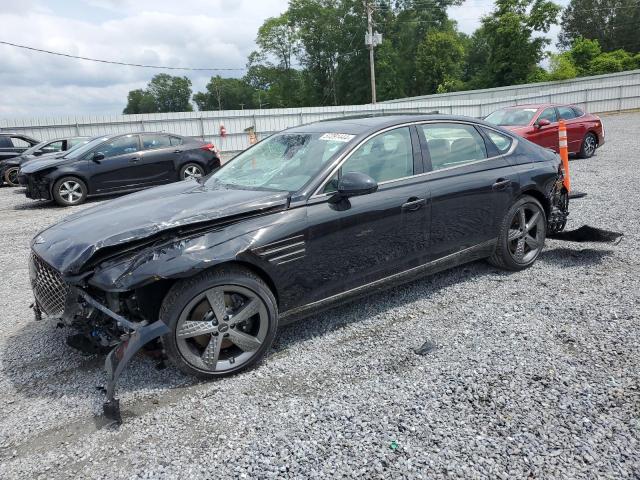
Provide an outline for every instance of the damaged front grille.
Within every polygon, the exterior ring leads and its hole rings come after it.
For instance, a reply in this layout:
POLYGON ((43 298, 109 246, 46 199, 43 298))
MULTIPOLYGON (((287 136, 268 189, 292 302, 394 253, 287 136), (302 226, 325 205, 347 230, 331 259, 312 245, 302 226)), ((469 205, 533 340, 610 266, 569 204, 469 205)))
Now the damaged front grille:
POLYGON ((50 316, 61 317, 64 311, 66 298, 68 291, 68 287, 62 278, 61 274, 47 264, 35 254, 32 251, 30 259, 30 279, 33 292, 37 303, 43 312, 50 316))

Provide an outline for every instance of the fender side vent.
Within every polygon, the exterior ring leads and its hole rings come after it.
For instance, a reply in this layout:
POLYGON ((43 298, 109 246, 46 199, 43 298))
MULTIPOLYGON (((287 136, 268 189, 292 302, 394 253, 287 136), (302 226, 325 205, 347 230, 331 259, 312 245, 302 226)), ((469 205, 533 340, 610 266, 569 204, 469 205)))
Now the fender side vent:
POLYGON ((304 258, 306 253, 306 243, 303 235, 296 236, 268 244, 253 250, 253 253, 275 265, 280 265, 304 258))

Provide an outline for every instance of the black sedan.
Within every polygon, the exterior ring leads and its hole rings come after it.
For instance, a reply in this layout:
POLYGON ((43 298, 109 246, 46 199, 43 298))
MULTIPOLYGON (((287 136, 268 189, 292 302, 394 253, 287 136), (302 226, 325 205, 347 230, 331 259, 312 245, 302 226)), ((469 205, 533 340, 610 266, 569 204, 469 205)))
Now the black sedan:
POLYGON ((3 181, 8 185, 14 187, 19 185, 18 178, 18 172, 21 166, 27 162, 39 158, 48 158, 52 156, 62 156, 71 149, 86 144, 92 137, 78 136, 79 137, 61 138, 42 142, 26 150, 18 156, 6 160, 0 161, 0 185, 3 181))
POLYGON ((377 117, 321 122, 284 131, 248 149, 208 177, 169 185, 118 199, 74 215, 38 234, 32 242, 31 277, 37 317, 43 314, 62 319, 97 348, 115 348, 108 358, 109 398, 122 367, 142 345, 160 336, 170 362, 187 374, 209 379, 233 373, 255 364, 269 349, 278 326, 348 299, 480 258, 511 271, 531 267, 542 250, 547 232, 564 228, 568 203, 558 156, 498 127, 468 118, 430 115, 377 117))
POLYGON ((214 145, 189 137, 163 133, 134 133, 98 137, 61 157, 42 159, 24 165, 19 172, 17 181, 26 188, 26 197, 34 199, 52 199, 62 206, 78 205, 84 202, 88 196, 129 192, 194 177, 198 178, 206 175, 220 166, 220 159, 214 145))

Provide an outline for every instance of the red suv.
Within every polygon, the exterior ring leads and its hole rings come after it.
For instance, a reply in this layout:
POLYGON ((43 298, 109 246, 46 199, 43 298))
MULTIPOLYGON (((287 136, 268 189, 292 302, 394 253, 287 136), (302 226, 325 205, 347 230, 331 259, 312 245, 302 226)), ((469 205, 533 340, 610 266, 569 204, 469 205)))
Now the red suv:
POLYGON ((558 152, 558 119, 564 119, 567 127, 568 145, 569 153, 576 154, 582 158, 589 158, 595 153, 596 149, 604 144, 605 134, 601 119, 597 116, 587 113, 579 107, 571 105, 547 104, 532 104, 503 108, 492 113, 484 119, 489 122, 503 127, 541 146, 558 152))

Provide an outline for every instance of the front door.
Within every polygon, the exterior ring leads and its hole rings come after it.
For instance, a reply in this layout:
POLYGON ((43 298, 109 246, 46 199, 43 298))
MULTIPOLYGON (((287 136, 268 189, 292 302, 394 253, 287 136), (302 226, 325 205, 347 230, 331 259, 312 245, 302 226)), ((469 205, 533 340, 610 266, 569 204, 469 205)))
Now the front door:
POLYGON ((555 107, 548 107, 541 112, 534 124, 533 131, 526 136, 529 140, 545 148, 549 148, 559 153, 559 135, 558 130, 559 126, 557 113, 555 107), (549 125, 539 127, 535 124, 541 119, 545 119, 549 121, 549 125))
POLYGON ((471 124, 442 122, 421 124, 418 128, 431 172, 426 176, 431 198, 431 229, 429 250, 431 261, 493 240, 497 237, 500 224, 508 208, 518 181, 518 174, 503 154, 511 147, 510 137, 502 135, 508 143, 497 147, 487 139, 471 124))
POLYGON ((144 184, 144 169, 140 169, 141 153, 141 145, 137 133, 114 138, 101 145, 93 152, 89 154, 90 169, 94 191, 91 193, 104 193, 135 188, 144 184), (104 158, 97 160, 92 160, 92 155, 99 152, 103 154, 104 158))
POLYGON ((354 288, 405 270, 425 262, 429 240, 429 224, 428 191, 423 178, 415 175, 422 172, 422 164, 416 135, 411 127, 401 127, 380 134, 368 140, 353 152, 319 195, 311 197, 307 209, 309 227, 306 233, 307 245, 307 258, 315 264, 305 267, 304 288, 314 301, 354 288), (336 190, 337 182, 342 174, 353 171, 365 173, 378 182, 378 192, 333 202, 329 200, 336 190))

